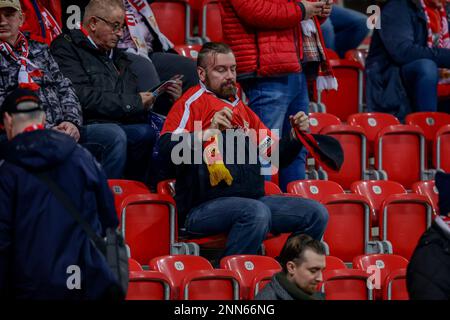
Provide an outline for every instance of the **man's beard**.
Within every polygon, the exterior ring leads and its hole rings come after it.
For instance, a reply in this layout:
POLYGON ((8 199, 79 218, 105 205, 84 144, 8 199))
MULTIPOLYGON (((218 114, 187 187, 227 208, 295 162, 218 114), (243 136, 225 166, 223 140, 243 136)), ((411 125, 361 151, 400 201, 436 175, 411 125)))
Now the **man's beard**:
POLYGON ((208 78, 206 80, 206 87, 220 98, 223 99, 230 99, 228 98, 233 97, 236 95, 237 91, 236 83, 233 81, 226 82, 221 84, 219 89, 217 90, 212 90, 210 82, 208 78))

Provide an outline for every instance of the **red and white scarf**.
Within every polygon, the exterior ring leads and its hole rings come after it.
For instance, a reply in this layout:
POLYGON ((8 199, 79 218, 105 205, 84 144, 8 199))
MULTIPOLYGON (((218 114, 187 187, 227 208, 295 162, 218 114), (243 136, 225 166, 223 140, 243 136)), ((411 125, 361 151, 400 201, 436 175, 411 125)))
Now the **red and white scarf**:
POLYGON ((147 1, 143 0, 123 0, 126 9, 126 23, 129 30, 132 39, 135 44, 137 49, 137 53, 148 57, 148 49, 146 44, 144 35, 140 32, 139 28, 136 27, 138 23, 133 14, 133 9, 135 10, 144 17, 152 29, 156 34, 162 46, 164 51, 166 51, 174 47, 173 43, 160 31, 155 17, 153 12, 150 6, 147 1))
POLYGON ((41 87, 33 81, 33 77, 42 77, 42 71, 34 64, 28 59, 29 51, 29 46, 28 41, 22 33, 19 33, 18 38, 14 46, 17 52, 17 54, 13 49, 9 43, 0 40, 0 52, 7 57, 8 56, 18 64, 20 65, 18 77, 18 81, 19 87, 36 91, 41 87))
POLYGON ((62 31, 57 21, 56 20, 49 11, 45 8, 44 7, 41 11, 42 16, 46 29, 48 35, 48 39, 50 43, 59 35, 63 32, 62 31))
MULTIPOLYGON (((427 43, 428 47, 433 48, 433 47, 450 49, 450 42, 449 25, 446 10, 444 4, 437 8, 435 8, 431 5, 427 5, 426 0, 420 0, 423 9, 426 17, 427 23, 427 30, 428 34, 427 43)), ((439 71, 440 78, 439 81, 440 84, 450 84, 450 70, 441 68, 439 71)))
POLYGON ((338 83, 331 66, 328 58, 325 51, 325 46, 323 36, 321 31, 320 24, 316 16, 312 18, 307 20, 302 20, 301 25, 302 31, 304 36, 309 38, 315 40, 319 53, 322 58, 319 65, 319 71, 318 76, 316 80, 316 86, 318 91, 327 90, 338 90, 338 83))

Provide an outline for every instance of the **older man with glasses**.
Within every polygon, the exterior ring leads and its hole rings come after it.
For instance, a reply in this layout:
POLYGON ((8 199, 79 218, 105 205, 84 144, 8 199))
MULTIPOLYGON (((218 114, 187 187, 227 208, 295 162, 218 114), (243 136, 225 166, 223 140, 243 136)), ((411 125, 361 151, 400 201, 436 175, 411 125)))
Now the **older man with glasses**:
MULTIPOLYGON (((85 9, 85 14, 80 28, 59 37, 52 43, 51 50, 64 74, 72 80, 83 109, 85 123, 100 125, 104 123, 116 124, 114 131, 106 130, 101 135, 105 140, 116 139, 124 146, 122 155, 126 161, 124 173, 126 178, 149 182, 151 154, 157 135, 148 123, 148 113, 152 108, 155 98, 150 92, 139 92, 136 76, 130 68, 131 62, 123 50, 116 48, 119 41, 123 34, 123 29, 125 25, 125 11, 121 0, 91 0, 85 9)), ((181 80, 172 86, 172 91, 181 95, 181 80)))

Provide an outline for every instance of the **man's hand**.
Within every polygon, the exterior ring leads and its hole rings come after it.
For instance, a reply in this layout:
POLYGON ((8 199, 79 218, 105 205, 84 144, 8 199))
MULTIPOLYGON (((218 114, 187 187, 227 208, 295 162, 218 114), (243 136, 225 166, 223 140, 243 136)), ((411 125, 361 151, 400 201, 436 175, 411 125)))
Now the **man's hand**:
POLYGON ((80 137, 80 133, 78 129, 73 123, 64 121, 66 122, 62 122, 57 126, 53 128, 53 129, 64 133, 72 137, 78 142, 78 141, 80 137))
POLYGON ((324 4, 325 6, 325 1, 313 2, 303 0, 300 2, 304 5, 305 9, 305 16, 303 20, 306 20, 312 18, 312 17, 317 15, 321 15, 324 4))
MULTIPOLYGON (((309 128, 309 119, 307 115, 302 111, 301 111, 297 113, 297 114, 289 116, 289 118, 291 122, 293 127, 295 126, 296 127, 300 130, 303 131, 307 131, 309 128)), ((292 129, 292 134, 296 139, 296 135, 294 129, 292 129)))
POLYGON ((155 97, 149 92, 140 92, 139 94, 141 97, 143 105, 145 110, 149 111, 153 105, 153 104, 155 101, 155 97))
POLYGON ((324 18, 328 18, 330 16, 332 9, 332 4, 333 2, 328 0, 324 5, 322 9, 322 11, 320 15, 319 16, 324 18))
POLYGON ((182 80, 176 80, 176 83, 172 83, 168 88, 167 86, 166 92, 170 95, 170 99, 174 102, 180 98, 182 94, 182 80))
POLYGON ((227 107, 224 107, 223 109, 215 113, 211 121, 210 128, 208 129, 217 129, 221 131, 226 129, 230 129, 233 128, 232 122, 231 122, 233 117, 233 113, 231 109, 227 107))

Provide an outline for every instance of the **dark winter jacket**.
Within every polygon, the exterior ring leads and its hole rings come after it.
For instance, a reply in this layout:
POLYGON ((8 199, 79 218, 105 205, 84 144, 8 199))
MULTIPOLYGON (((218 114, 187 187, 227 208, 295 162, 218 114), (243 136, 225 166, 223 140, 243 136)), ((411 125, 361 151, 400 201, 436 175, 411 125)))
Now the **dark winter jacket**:
POLYGON ((410 100, 403 85, 401 75, 401 67, 418 59, 429 59, 435 62, 438 67, 450 68, 450 49, 429 48, 427 44, 427 28, 426 17, 419 0, 389 0, 382 9, 381 16, 381 28, 374 30, 369 53, 366 62, 366 73, 367 77, 366 86, 367 106, 370 111, 391 113, 402 120, 411 110, 410 100))
POLYGON ((309 295, 307 294, 297 286, 286 278, 286 274, 284 272, 280 272, 273 276, 271 281, 259 292, 255 298, 255 300, 320 300, 322 299, 319 294, 309 295))
POLYGON ((146 113, 138 90, 136 77, 129 68, 131 62, 123 51, 119 49, 114 49, 112 59, 105 53, 96 48, 81 30, 72 30, 67 34, 61 35, 51 44, 51 51, 62 71, 72 81, 82 106, 85 123, 102 122, 131 123, 146 122, 146 113))
POLYGON ((448 227, 440 226, 436 219, 432 225, 422 236, 414 252, 407 269, 407 285, 410 299, 415 300, 450 300, 450 231, 448 227))
POLYGON ((95 248, 85 232, 44 183, 34 176, 31 172, 46 172, 71 198, 81 214, 99 235, 103 235, 107 227, 117 227, 118 222, 114 207, 113 198, 104 174, 92 156, 67 135, 51 130, 21 133, 6 145, 5 160, 0 160, 0 297, 24 299, 94 299, 102 297, 107 289, 116 283, 115 277, 110 270, 102 254, 95 248), (77 284, 69 278, 74 272, 71 266, 78 266, 81 276, 81 289, 68 290, 67 283, 77 284))

